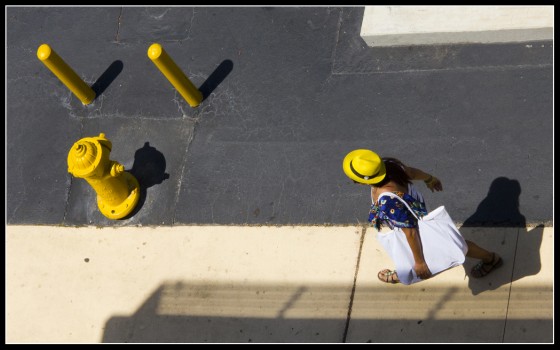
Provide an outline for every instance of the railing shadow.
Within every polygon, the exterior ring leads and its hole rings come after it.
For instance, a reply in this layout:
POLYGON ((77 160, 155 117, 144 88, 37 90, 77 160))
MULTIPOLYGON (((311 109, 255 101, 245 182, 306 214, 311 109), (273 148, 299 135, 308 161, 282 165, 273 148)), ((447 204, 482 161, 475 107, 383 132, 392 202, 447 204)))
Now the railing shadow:
POLYGON ((245 282, 171 281, 159 285, 133 314, 112 315, 103 326, 102 343, 360 343, 497 343, 514 339, 524 342, 551 342, 553 322, 549 315, 549 308, 552 303, 552 293, 544 291, 542 286, 533 286, 517 291, 525 297, 541 292, 542 299, 532 312, 533 317, 513 320, 522 323, 528 334, 512 334, 518 325, 504 328, 504 306, 510 294, 506 291, 473 297, 466 288, 447 286, 393 288, 389 291, 387 286, 365 287, 360 289, 359 309, 348 313, 349 286, 307 283, 254 284, 245 282))
POLYGON ((347 288, 324 291, 320 288, 309 289, 303 286, 283 285, 259 285, 188 282, 179 281, 160 285, 132 316, 112 317, 105 324, 102 343, 207 343, 226 342, 239 343, 264 342, 305 341, 316 338, 318 342, 325 342, 325 338, 338 342, 345 323, 346 309, 333 311, 343 316, 339 319, 332 319, 319 320, 309 317, 300 318, 286 317, 286 313, 296 310, 300 313, 309 314, 315 312, 314 304, 320 304, 329 309, 339 304, 346 305, 346 300, 339 297, 347 294, 347 288), (318 303, 310 303, 309 297, 324 294, 318 303), (320 333, 324 328, 335 328, 340 332, 320 333))

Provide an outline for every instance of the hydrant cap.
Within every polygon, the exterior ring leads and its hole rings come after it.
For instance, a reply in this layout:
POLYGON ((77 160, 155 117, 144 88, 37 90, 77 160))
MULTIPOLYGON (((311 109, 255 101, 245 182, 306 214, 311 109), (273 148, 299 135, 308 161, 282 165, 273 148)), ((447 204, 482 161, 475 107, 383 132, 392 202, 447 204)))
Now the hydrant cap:
POLYGON ((100 146, 96 140, 90 138, 90 140, 84 139, 74 143, 68 155, 68 172, 77 177, 86 177, 95 171, 101 160, 101 153, 100 146))

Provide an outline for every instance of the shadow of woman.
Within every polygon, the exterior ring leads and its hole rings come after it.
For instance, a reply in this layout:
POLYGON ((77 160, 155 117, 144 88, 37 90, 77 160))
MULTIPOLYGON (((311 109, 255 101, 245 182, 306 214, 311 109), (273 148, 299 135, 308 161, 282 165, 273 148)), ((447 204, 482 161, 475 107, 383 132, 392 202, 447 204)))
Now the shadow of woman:
MULTIPOLYGON (((479 279, 469 277, 469 286, 474 296, 484 291, 497 289, 501 286, 528 276, 537 274, 541 269, 540 249, 545 225, 540 225, 527 231, 525 217, 519 212, 519 197, 521 193, 521 187, 518 181, 504 177, 498 177, 491 183, 487 197, 482 200, 477 209, 464 223, 462 227, 492 228, 501 227, 518 228, 513 250, 510 255, 503 255, 505 265, 487 277, 479 279), (522 248, 522 253, 517 250, 522 248)), ((471 259, 466 259, 472 261, 463 265, 466 275, 471 275, 470 270, 473 265, 478 262, 471 259)), ((493 250, 497 247, 491 247, 481 244, 485 249, 493 250)), ((506 252, 497 252, 502 254, 506 252)))
POLYGON ((128 171, 138 180, 140 188, 140 196, 139 201, 135 208, 125 219, 129 219, 138 213, 145 202, 148 188, 160 183, 169 178, 169 174, 165 173, 166 163, 164 155, 155 148, 149 145, 149 142, 145 142, 144 146, 135 152, 133 167, 128 171))

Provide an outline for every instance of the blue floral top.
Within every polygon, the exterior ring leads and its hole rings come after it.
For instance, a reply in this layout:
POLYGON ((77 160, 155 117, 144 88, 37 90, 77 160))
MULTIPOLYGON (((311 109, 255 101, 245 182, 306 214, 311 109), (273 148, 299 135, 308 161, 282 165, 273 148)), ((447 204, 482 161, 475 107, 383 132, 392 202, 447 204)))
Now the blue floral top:
MULTIPOLYGON (((379 232, 385 223, 391 230, 395 227, 404 228, 414 228, 418 227, 417 220, 403 203, 399 199, 386 196, 382 196, 377 203, 372 204, 368 220, 379 232)), ((422 217, 427 214, 426 206, 423 200, 419 200, 406 193, 394 191, 394 193, 405 200, 418 217, 422 217)))

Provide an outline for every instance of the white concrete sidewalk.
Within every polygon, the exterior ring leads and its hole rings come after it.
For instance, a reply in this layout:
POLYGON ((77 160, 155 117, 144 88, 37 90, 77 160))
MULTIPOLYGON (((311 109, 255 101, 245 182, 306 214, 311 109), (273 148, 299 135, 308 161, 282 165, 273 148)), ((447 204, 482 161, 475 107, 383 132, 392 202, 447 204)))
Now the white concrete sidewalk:
POLYGON ((366 6, 364 13, 360 35, 369 47, 447 44, 482 43, 501 43, 530 41, 553 40, 554 14, 554 6, 448 6, 410 6, 366 6))
POLYGON ((469 342, 476 343, 553 343, 553 228, 464 228, 460 230, 466 238, 503 255, 504 264, 500 269, 481 280, 473 280, 464 273, 477 262, 468 260, 463 267, 457 267, 430 280, 410 286, 384 284, 377 280, 377 270, 393 266, 375 238, 375 229, 360 227, 253 227, 207 226, 98 228, 93 227, 7 226, 6 243, 6 343, 75 343, 124 342, 147 343, 231 343, 235 342, 274 343, 370 342, 375 343, 469 342))

